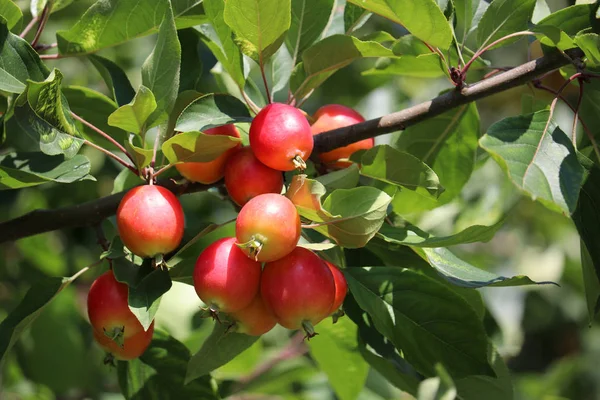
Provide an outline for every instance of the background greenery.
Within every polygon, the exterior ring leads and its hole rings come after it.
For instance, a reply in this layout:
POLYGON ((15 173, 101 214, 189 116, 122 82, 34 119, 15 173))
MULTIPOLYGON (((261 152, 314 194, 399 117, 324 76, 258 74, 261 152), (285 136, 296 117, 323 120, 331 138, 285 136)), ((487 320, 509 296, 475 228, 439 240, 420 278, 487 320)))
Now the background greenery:
MULTIPOLYGON (((533 280, 559 282, 561 286, 551 285, 481 289, 488 311, 485 318, 486 329, 510 368, 517 399, 600 399, 600 370, 596 367, 600 354, 600 329, 597 323, 589 324, 582 282, 578 234, 571 220, 521 195, 486 153, 480 152, 476 169, 459 197, 447 204, 423 215, 418 227, 441 235, 455 232, 475 224, 491 224, 511 209, 508 219, 490 242, 456 246, 451 249, 464 260, 506 276, 527 275, 533 280)), ((116 371, 102 364, 102 351, 94 344, 85 309, 85 297, 90 284, 103 270, 97 269, 87 273, 58 296, 31 326, 10 353, 0 375, 0 397, 7 399, 44 399, 121 398, 116 371)), ((33 282, 45 276, 68 276, 93 262, 101 251, 95 232, 88 228, 77 228, 43 234, 0 245, 0 321, 17 305, 33 282)), ((260 378, 251 378, 257 367, 288 345, 290 333, 277 327, 235 360, 217 370, 213 375, 224 388, 251 377, 250 381, 234 390, 288 399, 334 399, 332 383, 309 356, 302 355, 280 362, 260 378)), ((447 78, 431 79, 362 75, 374 62, 365 59, 337 72, 304 104, 303 109, 311 114, 323 104, 336 103, 354 107, 367 118, 376 117, 433 98, 442 90, 451 86, 447 78)), ((64 186, 51 183, 39 187, 0 192, 0 220, 7 220, 38 208, 54 208, 76 204, 110 194, 119 166, 99 152, 84 147, 83 152, 92 162, 91 173, 98 181, 83 181, 64 186)), ((170 334, 195 354, 210 331, 212 323, 198 318, 200 302, 191 286, 175 282, 173 288, 164 296, 156 318, 156 327, 170 334)), ((180 198, 187 215, 188 236, 208 223, 222 223, 235 217, 235 209, 217 192, 189 194, 180 198)), ((552 99, 528 85, 477 102, 483 131, 502 118, 519 114, 523 107, 521 99, 531 97, 548 101, 552 99)), ((147 36, 98 52, 123 67, 135 88, 141 84, 140 67, 154 46, 156 36, 147 36)), ((109 95, 108 90, 97 70, 83 57, 47 61, 49 67, 58 66, 64 75, 64 85, 84 86, 109 95)), ((540 53, 528 38, 486 55, 493 66, 517 65, 540 53)), ((92 1, 80 0, 53 14, 39 42, 53 43, 56 31, 73 25, 92 1)), ((410 398, 388 383, 375 369, 370 369, 359 399, 389 399, 410 398)), ((217 92, 221 90, 210 71, 216 61, 206 47, 197 48, 202 63, 202 72, 194 87, 201 92, 217 92)), ((360 30, 365 33, 383 30, 398 36, 403 33, 384 18, 372 17, 360 30)), ((570 132, 573 113, 559 102, 554 116, 565 132, 570 132)), ((545 3, 552 12, 573 3, 560 0, 538 1, 538 18, 543 17, 545 3)), ((373 256, 357 249, 348 253, 349 263, 373 256)), ((30 2, 17 1, 27 20, 30 2)), ((393 135, 376 138, 379 144, 394 140, 393 135)), ((114 230, 112 217, 104 226, 108 234, 114 230)), ((566 96, 571 100, 577 99, 575 91, 567 91, 566 96)))

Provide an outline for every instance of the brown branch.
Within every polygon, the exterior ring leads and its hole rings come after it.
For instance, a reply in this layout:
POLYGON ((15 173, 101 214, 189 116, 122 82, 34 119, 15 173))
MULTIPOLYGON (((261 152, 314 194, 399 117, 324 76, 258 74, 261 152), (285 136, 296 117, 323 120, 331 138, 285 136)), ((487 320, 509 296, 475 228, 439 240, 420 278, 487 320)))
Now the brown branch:
MULTIPOLYGON (((41 209, 32 211, 15 219, 0 223, 0 243, 18 240, 18 239, 42 233, 60 229, 97 225, 107 218, 115 214, 121 200, 127 191, 123 191, 112 195, 77 205, 50 210, 41 209)), ((177 195, 207 190, 211 186, 193 183, 178 185, 173 180, 166 180, 156 183, 167 188, 177 195)))
MULTIPOLYGON (((432 118, 457 107, 494 94, 525 84, 540 75, 569 64, 571 60, 560 53, 555 53, 526 63, 507 71, 458 90, 449 91, 431 100, 391 114, 354 125, 321 133, 315 137, 314 152, 319 153, 329 151, 362 140, 383 134, 401 130, 424 120, 432 118)), ((583 57, 583 52, 577 48, 566 52, 570 58, 575 59, 583 57)))
MULTIPOLYGON (((322 153, 355 142, 387 133, 404 129, 421 121, 434 117, 457 107, 529 82, 540 75, 568 64, 574 59, 583 58, 583 52, 577 48, 566 52, 566 56, 560 53, 545 56, 479 82, 441 95, 430 101, 425 102, 395 113, 354 125, 325 132, 315 136, 313 153, 322 153)), ((114 214, 122 197, 126 193, 122 192, 117 194, 95 200, 79 205, 52 210, 37 210, 15 219, 0 223, 0 243, 58 229, 93 225, 114 214)), ((206 190, 209 186, 192 184, 181 189, 171 182, 158 183, 180 194, 196 191, 206 190)))

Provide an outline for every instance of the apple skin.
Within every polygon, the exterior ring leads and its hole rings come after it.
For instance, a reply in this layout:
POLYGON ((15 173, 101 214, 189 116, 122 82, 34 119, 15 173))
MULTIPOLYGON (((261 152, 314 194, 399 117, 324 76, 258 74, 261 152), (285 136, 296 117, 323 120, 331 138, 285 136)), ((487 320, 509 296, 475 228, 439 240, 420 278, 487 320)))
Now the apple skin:
POLYGON ((324 260, 323 261, 329 268, 334 278, 335 286, 335 292, 334 301, 330 310, 330 314, 336 312, 342 305, 348 290, 347 282, 343 274, 339 268, 333 264, 328 261, 324 260))
POLYGON ((95 339, 105 350, 113 354, 117 359, 128 360, 139 357, 145 350, 151 341, 154 328, 154 321, 145 332, 143 327, 136 317, 128 307, 128 289, 127 285, 116 280, 112 271, 109 270, 97 278, 91 285, 87 299, 87 307, 89 319, 92 326, 95 339), (123 329, 123 347, 107 336, 104 332, 111 332, 115 329, 123 329))
MULTIPOLYGON (((330 104, 319 108, 313 117, 314 122, 311 127, 311 131, 314 136, 323 132, 359 123, 366 121, 358 112, 346 106, 335 104, 330 104)), ((349 161, 337 161, 341 159, 347 159, 355 152, 362 149, 371 149, 374 145, 374 139, 370 138, 358 142, 352 143, 344 147, 338 148, 331 151, 319 154, 319 159, 328 167, 334 169, 341 169, 349 166, 353 163, 349 161)))
POLYGON ((300 110, 292 106, 280 103, 271 103, 262 109, 256 116, 252 122, 249 133, 250 146, 258 159, 264 164, 273 169, 281 171, 292 171, 298 167, 293 160, 298 157, 305 161, 310 157, 314 144, 309 122, 300 110))
POLYGON ((177 248, 183 237, 185 223, 183 210, 176 196, 165 187, 154 185, 143 185, 131 189, 123 198, 116 213, 117 227, 122 241, 133 253, 141 257, 152 257, 158 254, 165 254, 177 248))
POLYGON ((335 284, 333 276, 330 270, 323 260, 311 251, 301 247, 297 247, 290 254, 278 260, 265 264, 261 279, 261 295, 267 306, 277 318, 279 324, 289 329, 302 329, 304 321, 315 325, 329 315, 334 301, 335 293, 335 284))
MULTIPOLYGON (((227 150, 215 159, 207 162, 187 162, 174 165, 181 175, 188 180, 194 182, 198 182, 204 184, 212 184, 223 178, 226 165, 228 160, 241 146, 239 143, 237 146, 227 150)), ((204 130, 203 132, 208 135, 225 135, 240 138, 239 132, 234 124, 230 124, 204 130)))
POLYGON ((235 238, 222 238, 209 245, 199 256, 196 262, 193 274, 194 287, 200 299, 213 311, 229 313, 241 310, 248 306, 256 296, 259 290, 261 270, 261 264, 249 258, 237 247, 235 238))
POLYGON ((253 240, 259 241, 262 245, 261 250, 255 255, 252 247, 241 247, 242 251, 249 257, 261 262, 267 262, 276 260, 292 252, 296 246, 301 234, 301 224, 300 217, 294 204, 284 195, 269 193, 256 196, 243 206, 236 220, 236 236, 239 244, 243 245, 253 240))
POLYGON ((268 193, 281 193, 283 185, 283 179, 282 172, 271 168, 260 162, 255 156, 250 147, 244 147, 236 152, 229 160, 225 168, 225 185, 231 199, 237 204, 242 206, 250 200, 258 195, 268 193))
POLYGON ((230 315, 235 321, 237 327, 236 332, 243 333, 253 336, 259 336, 268 332, 276 325, 277 321, 275 317, 272 313, 266 306, 259 292, 248 306, 239 311, 230 313, 230 315))

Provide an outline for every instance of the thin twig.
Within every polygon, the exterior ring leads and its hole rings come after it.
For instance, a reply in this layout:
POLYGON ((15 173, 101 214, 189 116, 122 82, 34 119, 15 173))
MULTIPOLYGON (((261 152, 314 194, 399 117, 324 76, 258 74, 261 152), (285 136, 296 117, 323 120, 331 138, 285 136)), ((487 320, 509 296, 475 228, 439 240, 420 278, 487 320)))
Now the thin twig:
MULTIPOLYGON (((75 113, 71 111, 71 116, 93 130, 111 143, 115 146, 128 157, 131 162, 135 165, 135 162, 133 158, 125 148, 113 138, 111 136, 94 125, 81 117, 75 113)), ((137 171, 136 174, 137 176, 137 171)))
POLYGON ((48 1, 47 1, 43 9, 38 28, 34 37, 34 38, 31 43, 31 46, 35 48, 39 40, 47 22, 49 18, 50 12, 50 8, 53 3, 54 2, 48 1))
POLYGON ((39 52, 43 52, 53 48, 55 48, 58 46, 57 43, 53 43, 51 44, 38 44, 35 48, 35 49, 39 54, 39 52))
POLYGON ((92 268, 100 264, 105 260, 101 259, 83 268, 77 272, 68 279, 69 282, 73 282, 75 280, 84 273, 91 269, 92 268))
POLYGON ((55 60, 63 58, 67 57, 65 56, 67 55, 63 55, 56 53, 58 54, 54 54, 46 55, 44 54, 39 56, 40 59, 51 60, 55 60))
POLYGON ((20 34, 19 36, 22 38, 24 38, 29 32, 37 23, 39 20, 39 15, 35 17, 34 17, 28 24, 20 34))
POLYGON ((167 164, 153 174, 153 175, 155 178, 167 170, 176 165, 174 164, 167 164))
POLYGON ((262 54, 260 57, 260 63, 259 65, 263 81, 265 88, 267 98, 267 102, 270 104, 272 101, 268 85, 265 72, 264 69, 264 65, 262 59, 262 54))
POLYGON ((577 127, 577 123, 579 119, 579 112, 581 105, 583 97, 583 81, 584 80, 580 79, 578 80, 579 86, 579 94, 577 103, 574 112, 573 124, 572 129, 572 140, 575 147, 576 147, 577 135, 576 136, 577 127))
POLYGON ((129 164, 113 153, 107 150, 102 147, 95 144, 86 139, 84 139, 83 143, 100 151, 112 158, 131 171, 137 175, 138 175, 138 171, 135 168, 135 167, 129 164))

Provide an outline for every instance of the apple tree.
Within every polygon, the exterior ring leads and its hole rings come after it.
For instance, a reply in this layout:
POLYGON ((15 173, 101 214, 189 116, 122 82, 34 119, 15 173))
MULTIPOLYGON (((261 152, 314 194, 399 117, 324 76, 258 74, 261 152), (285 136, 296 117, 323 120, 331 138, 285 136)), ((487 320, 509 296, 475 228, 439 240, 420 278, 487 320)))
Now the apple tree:
POLYGON ((0 0, 0 386, 9 398, 97 398, 120 392, 127 398, 230 398, 433 399, 594 398, 600 394, 596 367, 585 354, 598 354, 592 337, 600 302, 600 151, 598 147, 600 102, 600 11, 595 1, 495 0, 82 0, 0 0))

